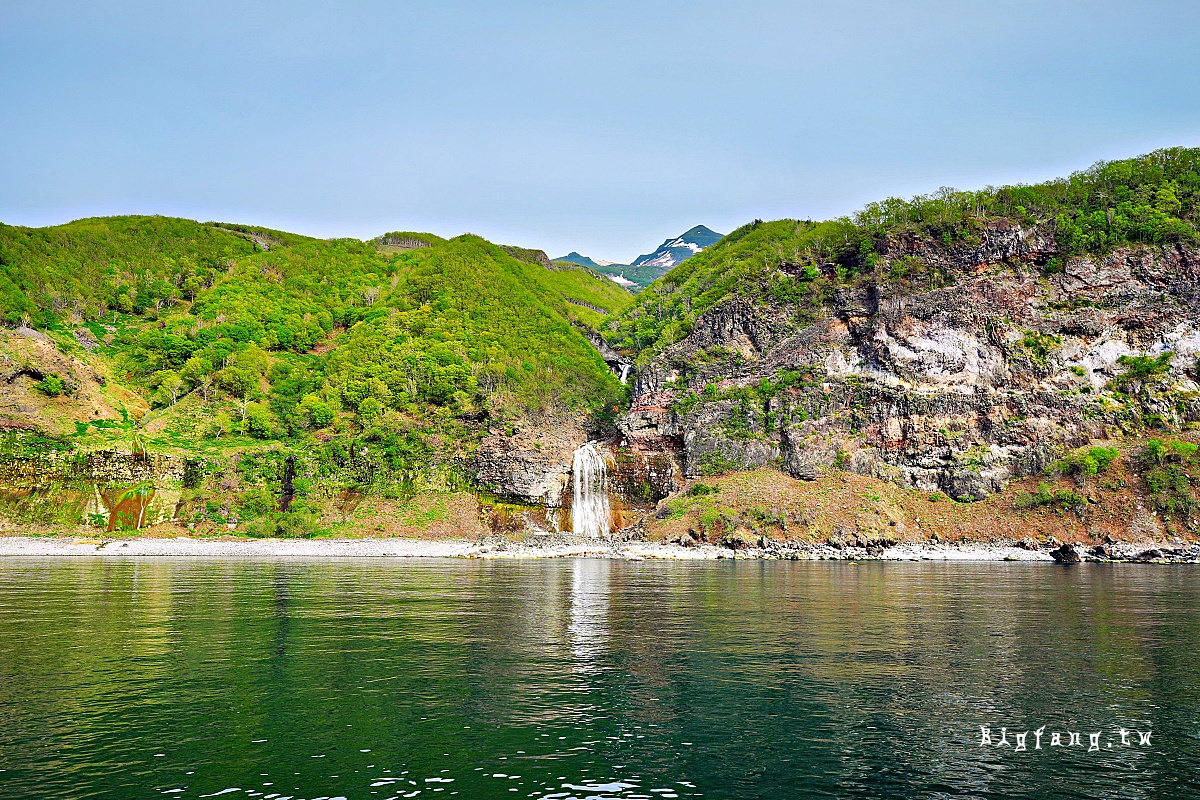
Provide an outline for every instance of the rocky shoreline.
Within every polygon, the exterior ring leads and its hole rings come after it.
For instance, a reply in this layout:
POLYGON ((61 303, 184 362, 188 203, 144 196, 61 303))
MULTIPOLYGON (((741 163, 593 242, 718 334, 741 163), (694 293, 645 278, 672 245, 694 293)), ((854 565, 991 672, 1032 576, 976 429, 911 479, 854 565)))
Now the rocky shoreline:
POLYGON ((414 539, 211 539, 138 537, 126 539, 113 539, 0 536, 0 557, 108 557, 307 558, 449 558, 508 559, 590 557, 629 560, 673 560, 936 561, 981 562, 1011 561, 1055 563, 1200 563, 1200 544, 1151 542, 1095 545, 1011 543, 964 543, 904 542, 888 547, 838 547, 825 543, 793 542, 763 542, 763 546, 734 549, 708 544, 690 546, 656 542, 609 540, 575 540, 571 537, 556 537, 543 541, 438 541, 414 539))

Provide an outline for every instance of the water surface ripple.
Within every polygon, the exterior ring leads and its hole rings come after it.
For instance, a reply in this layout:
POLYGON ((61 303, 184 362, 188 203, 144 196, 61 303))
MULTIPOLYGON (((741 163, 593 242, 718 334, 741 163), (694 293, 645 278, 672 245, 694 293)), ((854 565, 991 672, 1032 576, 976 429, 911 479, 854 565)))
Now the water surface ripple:
POLYGON ((0 560, 0 796, 38 798, 380 798, 960 798, 1200 798, 1200 574, 1193 569, 1138 565, 727 562, 696 564, 594 560, 518 561, 10 559, 0 560), (1015 752, 1013 735, 1046 726, 1042 748, 1015 752), (982 726, 1006 730, 1009 746, 980 746, 982 726), (1080 746, 1049 747, 1051 731, 1082 733, 1080 746), (1119 729, 1153 731, 1149 744, 1122 744, 1119 729))

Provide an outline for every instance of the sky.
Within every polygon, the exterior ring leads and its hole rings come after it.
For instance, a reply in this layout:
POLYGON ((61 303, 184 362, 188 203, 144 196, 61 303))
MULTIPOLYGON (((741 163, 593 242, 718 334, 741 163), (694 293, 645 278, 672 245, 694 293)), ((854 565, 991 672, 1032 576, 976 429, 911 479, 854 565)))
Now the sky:
POLYGON ((1191 0, 1002 0, 638 2, 351 2, 73 2, 0 0, 0 222, 48 226, 87 216, 140 213, 254 224, 318 236, 370 238, 393 229, 480 234, 494 241, 625 262, 699 223, 725 233, 755 218, 827 218, 851 213, 870 200, 1045 179, 1161 147, 1200 145, 1200 4, 1191 0))

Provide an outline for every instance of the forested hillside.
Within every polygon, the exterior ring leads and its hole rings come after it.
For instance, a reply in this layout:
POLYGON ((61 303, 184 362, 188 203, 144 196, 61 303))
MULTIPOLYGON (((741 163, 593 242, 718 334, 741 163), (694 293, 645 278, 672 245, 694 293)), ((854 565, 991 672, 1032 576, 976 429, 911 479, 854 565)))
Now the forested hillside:
POLYGON ((893 198, 870 204, 851 217, 819 222, 804 220, 755 221, 734 231, 717 244, 688 259, 638 296, 636 306, 623 317, 618 333, 609 333, 612 344, 642 352, 642 359, 687 335, 699 315, 729 294, 793 305, 799 314, 817 314, 839 288, 882 283, 928 288, 946 281, 936 261, 917 257, 916 243, 931 240, 952 251, 984 245, 989 225, 998 219, 1054 237, 1056 251, 1041 267, 1047 275, 1056 272, 1066 259, 1085 254, 1103 254, 1123 245, 1200 242, 1200 149, 1173 148, 1126 160, 1106 162, 1064 178, 1028 186, 1007 186, 971 191, 944 190, 907 200, 893 198))
MULTIPOLYGON (((621 385, 582 333, 632 302, 629 293, 584 269, 550 269, 517 248, 504 249, 469 234, 447 241, 424 234, 390 234, 376 241, 320 240, 274 231, 155 217, 88 219, 48 229, 0 227, 1 313, 8 323, 31 326, 107 378, 107 392, 126 422, 116 428, 83 420, 79 435, 100 441, 127 436, 137 424, 150 447, 207 450, 249 441, 351 440, 367 435, 407 451, 469 448, 472 437, 462 419, 501 419, 556 412, 591 413, 621 402, 621 385), (442 433, 442 443, 414 445, 442 433)), ((82 379, 36 366, 39 393, 68 400, 82 379)), ((6 424, 19 426, 23 420, 11 413, 6 424)))
POLYGON ((87 219, 56 227, 32 229, 0 224, 0 314, 9 325, 22 321, 40 326, 54 324, 64 313, 99 319, 110 310, 128 314, 157 311, 184 298, 191 300, 226 270, 228 260, 258 251, 254 243, 231 232, 185 220, 160 217, 127 217, 121 218, 87 219))

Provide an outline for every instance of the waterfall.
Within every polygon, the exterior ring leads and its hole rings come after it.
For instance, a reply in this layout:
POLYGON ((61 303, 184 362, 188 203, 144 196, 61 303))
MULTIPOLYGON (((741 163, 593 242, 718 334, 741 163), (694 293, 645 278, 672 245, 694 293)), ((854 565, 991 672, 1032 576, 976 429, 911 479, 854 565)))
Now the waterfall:
POLYGON ((609 533, 610 511, 607 488, 606 462, 603 449, 590 441, 574 451, 573 468, 573 483, 572 528, 576 535, 595 537, 605 536, 609 533))
POLYGON ((627 363, 621 365, 620 378, 620 382, 622 385, 626 384, 627 379, 632 367, 633 366, 627 363))

